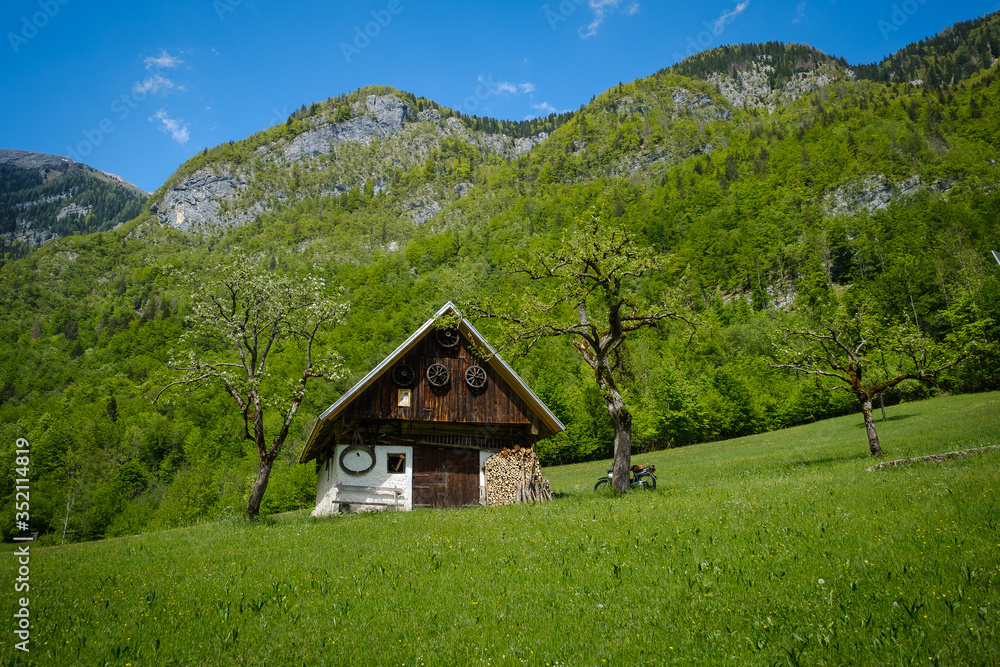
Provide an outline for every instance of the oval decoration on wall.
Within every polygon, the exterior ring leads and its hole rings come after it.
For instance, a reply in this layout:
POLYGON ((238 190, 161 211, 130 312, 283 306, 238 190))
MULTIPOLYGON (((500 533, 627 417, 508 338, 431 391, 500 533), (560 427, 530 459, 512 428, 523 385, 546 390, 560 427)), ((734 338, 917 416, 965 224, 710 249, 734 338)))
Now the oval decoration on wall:
POLYGON ((339 459, 339 463, 342 470, 351 475, 361 475, 367 473, 375 466, 376 458, 374 448, 366 445, 356 444, 344 448, 339 459))

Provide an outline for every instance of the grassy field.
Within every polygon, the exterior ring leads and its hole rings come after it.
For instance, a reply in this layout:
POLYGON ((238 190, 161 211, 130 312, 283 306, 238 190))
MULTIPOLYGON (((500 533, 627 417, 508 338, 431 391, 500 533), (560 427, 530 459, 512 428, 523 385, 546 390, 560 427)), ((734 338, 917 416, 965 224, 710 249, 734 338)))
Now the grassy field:
MULTIPOLYGON (((30 607, 33 621, 30 655, 13 650, 14 558, 4 552, 3 614, 11 628, 0 633, 0 663, 9 664, 96 665, 465 665, 782 664, 799 665, 1000 664, 1000 452, 872 472, 860 415, 753 437, 637 456, 635 462, 657 464, 659 489, 617 497, 590 490, 605 464, 593 463, 545 469, 558 498, 544 505, 349 516, 314 521, 305 514, 285 515, 254 524, 232 521, 102 542, 32 549, 30 607)), ((889 459, 1000 444, 1000 394, 947 397, 890 408, 888 422, 878 424, 889 459)))

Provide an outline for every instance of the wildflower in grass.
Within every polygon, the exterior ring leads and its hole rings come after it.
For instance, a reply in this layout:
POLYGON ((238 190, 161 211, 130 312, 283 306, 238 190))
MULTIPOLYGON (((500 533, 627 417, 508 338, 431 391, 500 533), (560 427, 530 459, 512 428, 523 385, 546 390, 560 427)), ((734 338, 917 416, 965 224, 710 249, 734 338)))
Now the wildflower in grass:
POLYGON ((820 578, 819 580, 818 578, 818 584, 820 585, 824 585, 825 583, 824 579, 820 578))

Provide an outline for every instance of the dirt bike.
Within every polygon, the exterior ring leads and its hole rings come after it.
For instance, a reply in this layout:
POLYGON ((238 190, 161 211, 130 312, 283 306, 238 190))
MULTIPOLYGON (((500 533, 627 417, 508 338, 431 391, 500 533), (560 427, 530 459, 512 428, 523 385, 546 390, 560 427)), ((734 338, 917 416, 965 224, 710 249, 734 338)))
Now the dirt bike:
MULTIPOLYGON (((629 483, 630 488, 651 489, 656 489, 655 466, 643 466, 635 465, 630 469, 631 475, 629 483)), ((607 476, 598 480, 594 487, 595 491, 605 485, 610 485, 613 472, 613 469, 607 469, 607 476)))

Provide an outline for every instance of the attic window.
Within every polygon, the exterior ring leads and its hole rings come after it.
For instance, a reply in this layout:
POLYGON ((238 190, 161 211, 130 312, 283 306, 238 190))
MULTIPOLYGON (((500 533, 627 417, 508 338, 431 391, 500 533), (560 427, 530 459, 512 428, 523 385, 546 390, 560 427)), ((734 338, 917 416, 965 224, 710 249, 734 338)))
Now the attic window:
POLYGON ((387 455, 387 473, 402 474, 406 472, 406 457, 405 453, 397 453, 395 454, 391 453, 387 455))

